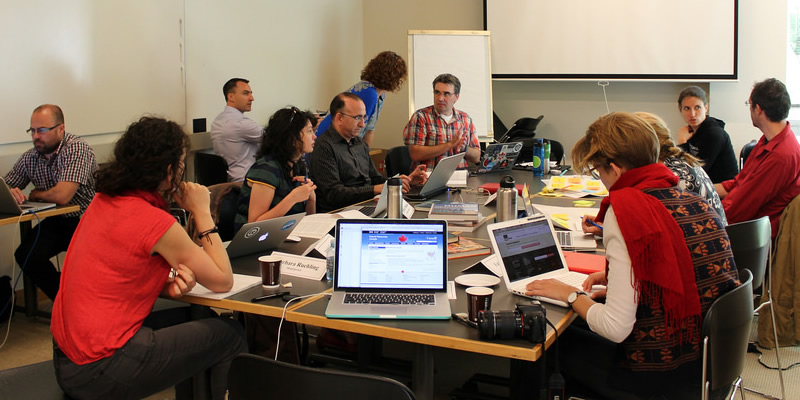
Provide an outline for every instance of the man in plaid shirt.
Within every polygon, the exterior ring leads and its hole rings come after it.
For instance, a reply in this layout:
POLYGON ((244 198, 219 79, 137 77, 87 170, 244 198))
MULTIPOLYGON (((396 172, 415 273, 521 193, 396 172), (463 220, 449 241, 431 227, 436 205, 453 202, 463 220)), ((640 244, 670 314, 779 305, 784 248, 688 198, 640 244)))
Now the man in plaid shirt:
POLYGON ((5 180, 16 200, 21 203, 26 200, 55 203, 59 205, 71 204, 80 206, 80 211, 60 216, 49 217, 39 222, 38 228, 31 230, 22 240, 15 252, 15 259, 20 266, 24 266, 24 271, 49 298, 54 300, 59 287, 60 275, 49 259, 67 249, 81 216, 95 194, 93 174, 97 168, 95 156, 90 146, 82 139, 65 131, 64 117, 61 108, 55 105, 45 104, 36 108, 31 117, 30 128, 26 131, 31 134, 34 147, 23 154, 6 176, 5 180), (33 189, 27 197, 22 191, 29 183, 33 183, 33 189))
POLYGON ((434 105, 416 111, 410 119, 403 132, 405 144, 409 147, 409 151, 414 167, 420 164, 426 165, 428 171, 432 171, 435 166, 443 157, 466 152, 464 159, 458 168, 467 168, 467 161, 478 164, 480 157, 480 149, 475 127, 471 118, 464 112, 453 109, 459 97, 461 86, 459 79, 451 74, 441 74, 433 80, 434 105))

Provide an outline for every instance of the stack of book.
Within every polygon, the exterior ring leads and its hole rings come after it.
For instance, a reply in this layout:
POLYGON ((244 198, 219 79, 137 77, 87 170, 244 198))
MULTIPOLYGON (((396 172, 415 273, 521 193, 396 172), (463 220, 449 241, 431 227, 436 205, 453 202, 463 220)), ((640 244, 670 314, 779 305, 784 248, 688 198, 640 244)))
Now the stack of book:
POLYGON ((448 259, 454 259, 474 256, 491 254, 491 250, 486 246, 477 243, 471 240, 461 237, 456 241, 448 244, 448 259))
POLYGON ((449 202, 445 203, 432 203, 429 213, 429 219, 440 219, 448 221, 448 230, 453 231, 461 231, 472 232, 489 218, 489 216, 484 216, 479 210, 479 205, 476 203, 466 203, 449 202))

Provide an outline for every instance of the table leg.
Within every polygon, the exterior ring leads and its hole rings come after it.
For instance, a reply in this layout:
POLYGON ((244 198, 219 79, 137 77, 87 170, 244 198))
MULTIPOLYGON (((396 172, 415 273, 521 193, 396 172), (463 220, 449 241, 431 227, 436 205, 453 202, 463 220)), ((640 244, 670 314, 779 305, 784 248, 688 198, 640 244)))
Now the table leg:
POLYGON ((510 379, 509 386, 511 399, 545 399, 547 386, 542 384, 541 380, 544 364, 542 361, 534 362, 516 359, 510 359, 510 379))
MULTIPOLYGON (((192 392, 194 400, 205 400, 209 398, 207 391, 208 385, 206 371, 202 371, 192 377, 192 392)), ((207 317, 207 308, 209 307, 194 304, 190 304, 190 320, 198 320, 207 317)))
POLYGON ((434 362, 431 347, 427 345, 417 344, 416 349, 412 375, 412 385, 417 400, 433 400, 434 362))
MULTIPOLYGON (((33 317, 37 315, 38 309, 37 288, 32 279, 23 270, 23 285, 25 304, 25 313, 27 317, 33 317)), ((32 225, 30 221, 24 221, 19 224, 20 234, 21 241, 28 233, 32 229, 32 225)))

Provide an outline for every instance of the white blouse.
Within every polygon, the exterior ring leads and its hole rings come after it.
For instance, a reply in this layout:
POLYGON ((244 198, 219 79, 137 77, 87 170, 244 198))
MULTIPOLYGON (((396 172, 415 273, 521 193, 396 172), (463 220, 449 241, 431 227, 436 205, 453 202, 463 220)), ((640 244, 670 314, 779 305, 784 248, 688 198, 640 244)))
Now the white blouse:
POLYGON ((621 232, 613 209, 609 206, 603 225, 603 241, 606 251, 606 257, 608 261, 608 272, 607 295, 605 304, 597 303, 591 306, 587 313, 586 319, 589 326, 596 333, 614 342, 619 343, 629 336, 636 320, 637 300, 635 295, 633 273, 627 247, 621 232))

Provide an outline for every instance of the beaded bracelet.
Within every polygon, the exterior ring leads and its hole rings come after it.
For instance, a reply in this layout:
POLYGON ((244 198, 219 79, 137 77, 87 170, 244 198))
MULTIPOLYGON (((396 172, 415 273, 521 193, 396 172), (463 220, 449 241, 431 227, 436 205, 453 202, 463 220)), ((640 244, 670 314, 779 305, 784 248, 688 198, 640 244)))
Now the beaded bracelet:
POLYGON ((201 240, 205 237, 208 241, 210 243, 211 243, 211 239, 207 237, 211 234, 220 232, 217 226, 214 226, 214 227, 199 234, 198 235, 198 239, 201 240))

